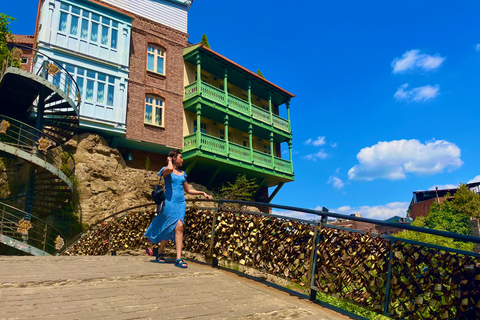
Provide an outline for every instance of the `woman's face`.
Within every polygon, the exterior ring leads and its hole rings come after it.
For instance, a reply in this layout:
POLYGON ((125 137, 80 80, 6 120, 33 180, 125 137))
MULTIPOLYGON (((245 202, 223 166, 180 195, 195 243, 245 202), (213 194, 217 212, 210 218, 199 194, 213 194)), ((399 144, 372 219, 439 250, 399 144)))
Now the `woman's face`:
POLYGON ((177 156, 173 158, 174 163, 177 167, 181 167, 183 164, 183 158, 182 154, 178 154, 177 156))

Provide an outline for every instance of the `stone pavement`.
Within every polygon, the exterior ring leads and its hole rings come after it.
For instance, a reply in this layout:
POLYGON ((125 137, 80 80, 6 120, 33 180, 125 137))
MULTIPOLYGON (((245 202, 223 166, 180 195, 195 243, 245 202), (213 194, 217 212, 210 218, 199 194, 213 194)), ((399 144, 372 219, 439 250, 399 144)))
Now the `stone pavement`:
POLYGON ((149 256, 100 256, 44 257, 0 256, 0 319, 196 319, 302 319, 345 320, 350 318, 285 292, 228 271, 189 261, 189 269, 182 269, 174 267, 172 259, 167 259, 167 264, 154 263, 149 256))

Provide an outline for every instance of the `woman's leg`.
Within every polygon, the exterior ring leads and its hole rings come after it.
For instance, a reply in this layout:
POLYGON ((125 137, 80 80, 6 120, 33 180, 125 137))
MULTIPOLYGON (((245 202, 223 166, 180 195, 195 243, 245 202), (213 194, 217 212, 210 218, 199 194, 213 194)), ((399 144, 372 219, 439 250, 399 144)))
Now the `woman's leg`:
POLYGON ((166 240, 161 240, 160 242, 159 251, 158 249, 159 254, 163 254, 163 253, 168 241, 166 240))
POLYGON ((175 238, 176 250, 177 260, 181 258, 182 254, 182 247, 183 239, 184 225, 181 220, 178 220, 177 224, 175 228, 175 238))

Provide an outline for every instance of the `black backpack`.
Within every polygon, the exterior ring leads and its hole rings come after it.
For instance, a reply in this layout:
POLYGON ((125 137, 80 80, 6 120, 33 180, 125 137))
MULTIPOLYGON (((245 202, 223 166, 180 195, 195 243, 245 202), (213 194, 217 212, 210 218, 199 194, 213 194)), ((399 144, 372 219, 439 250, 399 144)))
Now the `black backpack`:
POLYGON ((161 178, 160 177, 159 184, 155 185, 155 186, 151 194, 152 199, 157 205, 162 204, 165 200, 165 188, 162 188, 160 185, 161 178))

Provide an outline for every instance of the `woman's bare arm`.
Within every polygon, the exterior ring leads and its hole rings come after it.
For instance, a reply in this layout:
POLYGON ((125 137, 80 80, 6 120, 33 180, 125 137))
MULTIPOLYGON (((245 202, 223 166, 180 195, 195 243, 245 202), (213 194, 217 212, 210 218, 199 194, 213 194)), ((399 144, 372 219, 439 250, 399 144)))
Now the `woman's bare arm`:
POLYGON ((195 195, 202 195, 206 198, 208 199, 212 199, 212 197, 206 193, 204 192, 195 190, 190 188, 187 181, 185 181, 183 185, 183 186, 185 193, 195 195))
POLYGON ((162 172, 163 177, 165 177, 172 173, 174 169, 173 164, 173 159, 171 157, 167 157, 167 166, 162 172))

